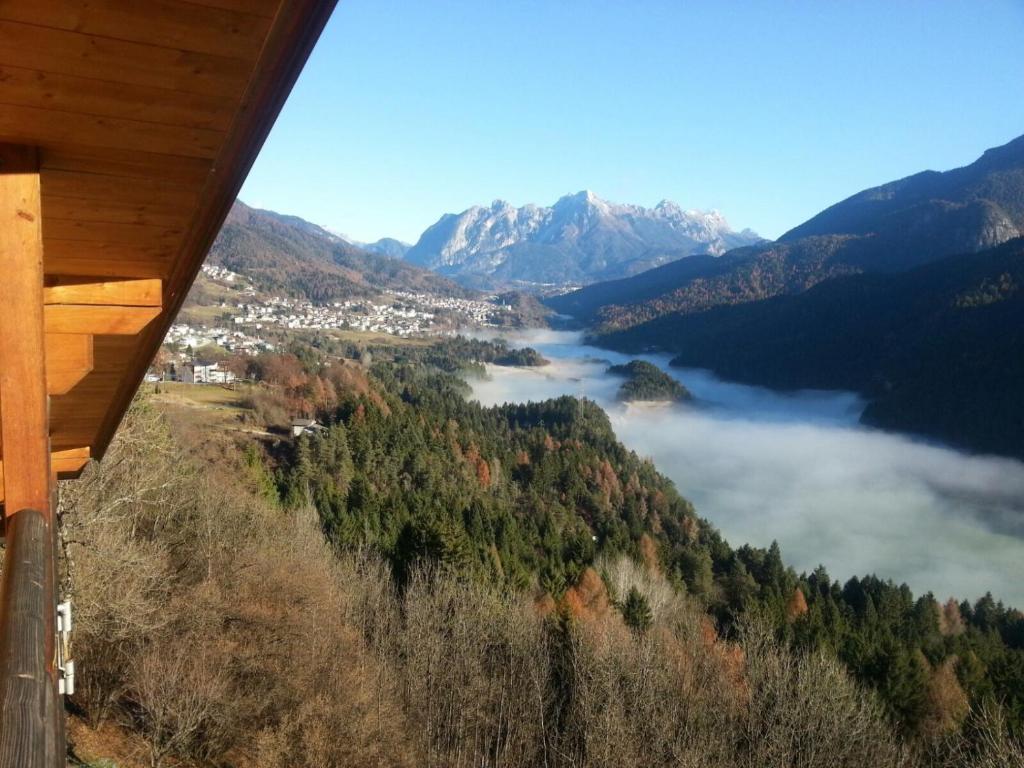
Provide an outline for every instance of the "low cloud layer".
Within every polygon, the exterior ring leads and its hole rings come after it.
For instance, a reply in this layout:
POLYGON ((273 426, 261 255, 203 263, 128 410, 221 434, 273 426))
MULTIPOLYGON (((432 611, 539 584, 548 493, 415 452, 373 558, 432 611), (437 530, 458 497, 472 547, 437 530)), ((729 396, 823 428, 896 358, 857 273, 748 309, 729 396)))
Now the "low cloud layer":
MULTIPOLYGON (((568 393, 590 397, 606 407, 619 439, 642 455, 648 456, 735 546, 745 542, 765 546, 778 539, 786 561, 802 571, 823 563, 835 579, 872 573, 909 584, 916 592, 932 591, 939 597, 975 598, 988 591, 1011 605, 1024 606, 1024 463, 993 457, 977 457, 856 425, 862 402, 849 393, 805 393, 791 396, 719 381, 703 371, 670 371, 697 395, 701 405, 695 407, 622 405, 613 400, 621 380, 605 375, 607 363, 629 359, 619 354, 580 345, 578 336, 550 331, 513 337, 513 343, 537 346, 554 364, 540 369, 489 368, 490 381, 473 382, 474 395, 485 404, 542 399, 568 393)), ((647 358, 663 366, 666 360, 647 358)))

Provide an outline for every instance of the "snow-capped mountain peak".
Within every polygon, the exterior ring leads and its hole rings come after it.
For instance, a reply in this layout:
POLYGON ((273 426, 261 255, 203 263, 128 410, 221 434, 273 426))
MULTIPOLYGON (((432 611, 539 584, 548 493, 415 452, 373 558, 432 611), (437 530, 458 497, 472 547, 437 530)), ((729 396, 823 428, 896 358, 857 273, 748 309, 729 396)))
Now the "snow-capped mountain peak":
POLYGON ((446 214, 426 231, 405 256, 411 261, 476 284, 498 284, 504 282, 589 282, 623 276, 685 256, 700 253, 720 254, 731 248, 761 239, 749 231, 736 233, 718 211, 685 210, 675 203, 664 199, 653 208, 608 202, 589 190, 563 196, 550 207, 527 205, 517 208, 503 200, 496 200, 488 207, 474 206, 458 214, 446 214))

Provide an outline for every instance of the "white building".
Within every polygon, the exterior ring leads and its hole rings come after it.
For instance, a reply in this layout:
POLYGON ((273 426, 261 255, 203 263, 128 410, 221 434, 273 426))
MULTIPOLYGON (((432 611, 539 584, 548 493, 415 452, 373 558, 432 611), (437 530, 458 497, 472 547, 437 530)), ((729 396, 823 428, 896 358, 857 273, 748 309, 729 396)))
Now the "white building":
POLYGON ((311 434, 324 429, 326 429, 315 420, 307 418, 299 418, 293 420, 291 426, 291 433, 293 437, 298 437, 304 434, 311 434))
POLYGON ((197 362, 190 365, 186 365, 183 380, 188 383, 203 384, 226 384, 235 381, 235 374, 230 371, 220 368, 218 362, 197 362))

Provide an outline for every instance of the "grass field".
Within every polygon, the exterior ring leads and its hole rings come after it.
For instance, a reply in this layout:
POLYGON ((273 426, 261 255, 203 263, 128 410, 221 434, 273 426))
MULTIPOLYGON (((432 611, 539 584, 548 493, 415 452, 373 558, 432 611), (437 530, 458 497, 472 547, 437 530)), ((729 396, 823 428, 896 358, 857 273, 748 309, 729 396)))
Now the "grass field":
POLYGON ((245 395, 246 390, 253 385, 241 383, 233 385, 233 389, 213 384, 192 384, 181 382, 160 382, 147 385, 158 397, 166 397, 174 399, 182 399, 206 406, 217 406, 238 407, 245 395))

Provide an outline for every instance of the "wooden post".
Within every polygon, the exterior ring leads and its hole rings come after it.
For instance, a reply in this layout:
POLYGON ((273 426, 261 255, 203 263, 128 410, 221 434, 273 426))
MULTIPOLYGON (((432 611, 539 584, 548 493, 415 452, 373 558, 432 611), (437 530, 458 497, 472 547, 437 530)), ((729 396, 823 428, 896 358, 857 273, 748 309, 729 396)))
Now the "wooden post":
POLYGON ((43 301, 43 259, 38 158, 36 148, 0 144, 0 437, 4 466, 4 497, 6 514, 10 516, 22 509, 38 509, 49 520, 50 494, 49 482, 50 474, 43 301))
POLYGON ((55 524, 51 502, 51 479, 45 349, 43 258, 38 153, 34 147, 0 144, 0 450, 3 460, 4 502, 8 548, 0 603, 0 768, 27 767, 51 768, 66 761, 63 734, 63 707, 57 692, 55 648, 56 597, 55 592, 55 524))

